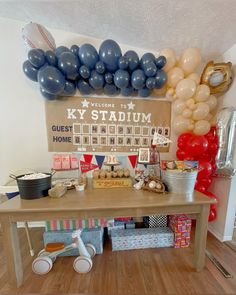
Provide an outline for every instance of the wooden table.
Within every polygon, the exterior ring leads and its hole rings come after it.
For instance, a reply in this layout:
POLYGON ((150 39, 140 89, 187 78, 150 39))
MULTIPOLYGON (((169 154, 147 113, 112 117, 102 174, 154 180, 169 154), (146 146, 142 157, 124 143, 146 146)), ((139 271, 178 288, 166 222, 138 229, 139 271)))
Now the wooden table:
POLYGON ((18 196, 0 205, 0 220, 3 232, 2 235, 5 253, 7 260, 8 278, 12 286, 20 286, 23 281, 23 273, 19 242, 16 221, 37 221, 57 219, 93 218, 102 217, 126 217, 131 216, 136 217, 159 214, 196 213, 195 249, 194 247, 194 265, 197 271, 201 271, 204 267, 209 208, 211 203, 215 203, 215 199, 211 199, 196 190, 192 196, 173 194, 175 193, 157 194, 146 191, 137 191, 132 188, 95 189, 89 188, 82 192, 77 192, 73 190, 68 191, 66 195, 59 199, 53 199, 48 197, 32 200, 23 200, 18 196))

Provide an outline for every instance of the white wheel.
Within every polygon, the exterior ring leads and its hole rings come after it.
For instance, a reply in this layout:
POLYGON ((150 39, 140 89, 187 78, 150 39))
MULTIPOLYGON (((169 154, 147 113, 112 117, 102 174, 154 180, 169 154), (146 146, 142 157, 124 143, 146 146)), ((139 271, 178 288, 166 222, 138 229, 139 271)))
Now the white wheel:
POLYGON ((73 266, 74 270, 79 273, 88 273, 92 268, 92 266, 93 264, 91 259, 83 256, 78 256, 74 261, 73 266))
POLYGON ((86 248, 91 258, 93 258, 96 254, 96 248, 91 244, 89 243, 85 245, 86 248))
POLYGON ((41 257, 37 257, 32 263, 32 269, 34 273, 42 275, 46 274, 52 269, 53 263, 50 257, 46 256, 39 256, 41 257))
MULTIPOLYGON (((52 253, 50 252, 49 252, 44 249, 42 249, 38 254, 37 256, 39 257, 43 257, 48 256, 52 253)), ((51 258, 52 257, 50 257, 52 261, 54 263, 56 259, 56 257, 51 258)))

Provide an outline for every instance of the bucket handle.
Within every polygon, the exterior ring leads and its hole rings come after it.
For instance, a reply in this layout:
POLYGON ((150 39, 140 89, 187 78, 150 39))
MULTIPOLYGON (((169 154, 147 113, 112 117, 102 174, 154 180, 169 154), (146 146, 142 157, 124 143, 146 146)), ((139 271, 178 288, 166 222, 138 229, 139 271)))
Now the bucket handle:
POLYGON ((15 180, 17 179, 17 176, 13 174, 9 174, 9 177, 15 180))
POLYGON ((51 171, 51 176, 53 176, 56 172, 57 171, 52 168, 51 171))

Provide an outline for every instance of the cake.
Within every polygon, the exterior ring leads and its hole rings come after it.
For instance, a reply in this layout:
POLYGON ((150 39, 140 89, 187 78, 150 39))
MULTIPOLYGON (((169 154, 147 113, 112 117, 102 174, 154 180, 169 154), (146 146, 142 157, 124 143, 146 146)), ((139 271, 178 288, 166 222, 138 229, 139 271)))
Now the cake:
POLYGON ((106 164, 112 165, 119 164, 117 157, 114 155, 108 155, 106 159, 106 164))

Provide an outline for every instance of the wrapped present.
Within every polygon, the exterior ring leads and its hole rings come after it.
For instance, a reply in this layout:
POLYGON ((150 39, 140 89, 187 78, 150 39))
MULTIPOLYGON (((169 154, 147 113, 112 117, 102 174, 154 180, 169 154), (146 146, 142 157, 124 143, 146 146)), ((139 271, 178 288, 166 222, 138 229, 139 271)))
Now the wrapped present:
POLYGON ((145 227, 155 228, 156 227, 167 227, 167 215, 150 215, 152 216, 147 216, 143 217, 143 222, 145 227))
POLYGON ((121 218, 115 218, 113 224, 110 223, 108 226, 108 233, 109 237, 111 234, 111 230, 114 229, 114 230, 121 229, 131 229, 135 228, 135 220, 132 218, 127 218, 129 219, 124 218, 120 219, 121 218))
POLYGON ((192 224, 190 217, 184 214, 179 214, 181 215, 170 215, 169 218, 169 226, 172 230, 174 233, 174 246, 175 248, 179 248, 188 247, 190 244, 191 222, 192 224))
MULTIPOLYGON (((103 253, 103 243, 104 229, 100 227, 97 228, 85 229, 84 229, 81 234, 82 239, 85 244, 90 243, 96 248, 96 253, 99 254, 103 253)), ((72 234, 73 230, 67 230, 63 231, 48 231, 44 232, 43 237, 45 247, 47 243, 60 242, 64 243, 66 245, 64 246, 71 244, 73 239, 72 238, 72 234)), ((79 255, 78 249, 74 249, 70 251, 65 252, 67 253, 60 254, 60 256, 75 256, 79 255)))
POLYGON ((105 227, 107 226, 107 222, 111 219, 103 218, 99 218, 97 219, 91 218, 89 219, 74 219, 56 220, 46 221, 45 226, 46 231, 65 230, 74 230, 80 228, 88 228, 105 227))
POLYGON ((141 228, 139 229, 127 229, 111 230, 112 246, 113 251, 121 250, 140 249, 150 248, 169 247, 173 246, 174 242, 173 240, 174 236, 172 231, 168 228, 141 228))

